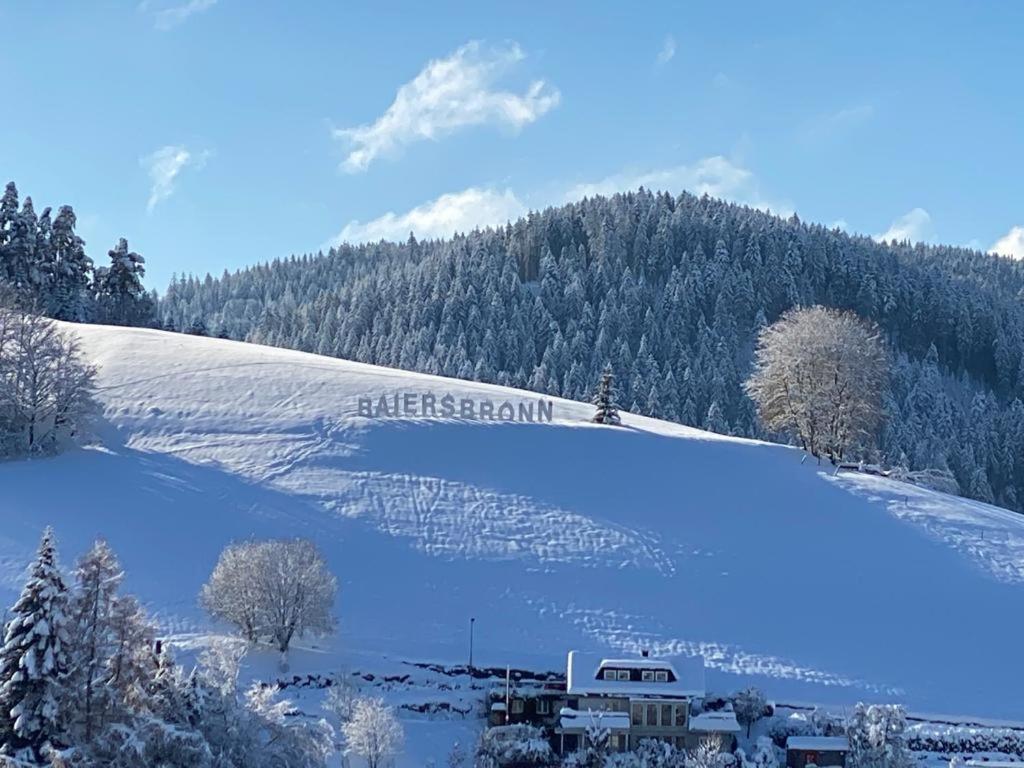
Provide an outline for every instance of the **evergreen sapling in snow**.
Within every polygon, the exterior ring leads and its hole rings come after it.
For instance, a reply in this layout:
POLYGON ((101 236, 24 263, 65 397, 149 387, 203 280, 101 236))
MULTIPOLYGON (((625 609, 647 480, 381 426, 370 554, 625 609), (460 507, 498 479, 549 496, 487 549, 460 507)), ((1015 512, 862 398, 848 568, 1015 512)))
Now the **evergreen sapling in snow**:
POLYGON ((621 421, 618 411, 618 406, 615 400, 614 375, 610 365, 606 365, 602 373, 597 393, 592 402, 596 406, 597 411, 592 419, 594 423, 613 425, 620 425, 621 421))

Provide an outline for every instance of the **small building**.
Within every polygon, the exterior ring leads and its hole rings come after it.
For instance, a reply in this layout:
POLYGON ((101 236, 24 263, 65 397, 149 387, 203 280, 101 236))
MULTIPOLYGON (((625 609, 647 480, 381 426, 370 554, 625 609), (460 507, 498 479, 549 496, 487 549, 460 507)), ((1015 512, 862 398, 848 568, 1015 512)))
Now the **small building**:
POLYGON ((786 748, 787 756, 786 763, 788 768, 805 768, 812 765, 822 768, 831 767, 844 768, 849 750, 849 741, 846 737, 826 736, 792 736, 787 739, 786 748))
POLYGON ((733 711, 711 711, 692 716, 689 723, 689 735, 687 739, 687 748, 693 749, 701 741, 708 738, 720 738, 722 752, 734 752, 737 736, 742 730, 733 711))

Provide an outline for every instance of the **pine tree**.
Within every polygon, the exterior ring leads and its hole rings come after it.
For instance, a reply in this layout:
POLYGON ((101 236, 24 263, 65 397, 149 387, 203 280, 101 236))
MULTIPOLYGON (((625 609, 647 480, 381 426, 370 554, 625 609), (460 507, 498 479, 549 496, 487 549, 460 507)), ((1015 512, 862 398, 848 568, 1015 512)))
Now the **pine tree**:
POLYGON ((110 676, 109 661, 118 647, 118 637, 114 622, 117 594, 122 578, 122 573, 116 558, 105 541, 99 540, 79 561, 75 571, 76 587, 69 613, 73 623, 75 646, 71 678, 78 693, 75 700, 76 728, 80 728, 86 744, 91 742, 111 705, 110 696, 113 690, 107 686, 110 676))
POLYGON ((101 322, 118 325, 136 325, 150 322, 153 309, 141 281, 145 273, 145 259, 137 253, 129 251, 126 239, 120 238, 116 247, 108 252, 110 263, 109 267, 97 269, 95 279, 97 307, 97 319, 101 322))
POLYGON ((20 597, 12 609, 12 617, 6 626, 3 647, 0 651, 0 748, 7 754, 39 762, 51 746, 59 746, 62 742, 60 705, 65 695, 64 685, 69 666, 66 612, 68 601, 68 591, 58 565, 52 530, 47 528, 43 535, 36 558, 20 597))
POLYGON ((614 382, 614 375, 610 365, 606 365, 602 373, 597 393, 591 402, 598 408, 592 421, 596 423, 610 425, 620 425, 621 421, 615 399, 614 382))

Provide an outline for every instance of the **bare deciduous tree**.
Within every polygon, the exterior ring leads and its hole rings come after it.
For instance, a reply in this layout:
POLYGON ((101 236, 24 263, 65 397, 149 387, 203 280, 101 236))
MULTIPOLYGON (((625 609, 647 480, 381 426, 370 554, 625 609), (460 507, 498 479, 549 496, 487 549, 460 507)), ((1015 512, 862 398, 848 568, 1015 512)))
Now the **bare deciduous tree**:
POLYGON ((361 699, 355 705, 351 719, 341 725, 346 744, 346 750, 365 759, 368 768, 385 768, 401 750, 404 742, 404 731, 393 711, 378 699, 361 699))
POLYGON ((235 625, 249 642, 270 641, 283 653, 287 652, 292 639, 303 634, 329 632, 335 627, 331 611, 337 588, 336 580, 311 541, 297 539, 239 543, 230 545, 223 551, 211 576, 201 593, 201 602, 210 614, 235 625))
POLYGON ((0 308, 0 456, 47 453, 56 450, 66 440, 74 436, 94 406, 93 397, 95 369, 82 360, 77 340, 73 335, 60 329, 52 320, 24 311, 0 308))
POLYGON ((882 415, 881 399, 888 375, 888 358, 878 329, 852 313, 817 306, 791 310, 761 332, 758 342, 754 372, 746 384, 746 390, 757 406, 760 418, 767 429, 777 432, 792 431, 805 449, 817 457, 826 456, 834 462, 842 460, 853 446, 871 442, 882 415))

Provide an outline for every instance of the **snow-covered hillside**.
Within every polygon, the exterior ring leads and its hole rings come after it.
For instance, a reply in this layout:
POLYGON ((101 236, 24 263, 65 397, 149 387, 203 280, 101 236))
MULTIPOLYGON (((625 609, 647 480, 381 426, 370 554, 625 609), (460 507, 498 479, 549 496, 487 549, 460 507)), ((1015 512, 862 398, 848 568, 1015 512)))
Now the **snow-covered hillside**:
POLYGON ((405 392, 536 402, 536 395, 227 341, 141 330, 78 326, 87 355, 100 366, 99 396, 105 410, 97 445, 51 459, 0 464, 0 596, 9 604, 44 523, 54 523, 67 563, 97 534, 108 538, 128 570, 127 586, 149 603, 172 633, 200 632, 208 627, 195 598, 224 544, 244 537, 307 536, 316 539, 339 578, 341 631, 302 662, 329 672, 344 655, 461 663, 468 657, 468 619, 476 617, 476 663, 558 670, 569 648, 706 656, 709 688, 723 693, 753 682, 778 700, 841 703, 865 699, 901 700, 914 710, 1024 719, 1021 609, 1024 604, 1024 516, 877 478, 833 474, 784 447, 728 438, 626 414, 624 429, 588 425, 591 406, 556 400, 550 425, 430 419, 370 419, 358 417, 357 399, 405 392))

